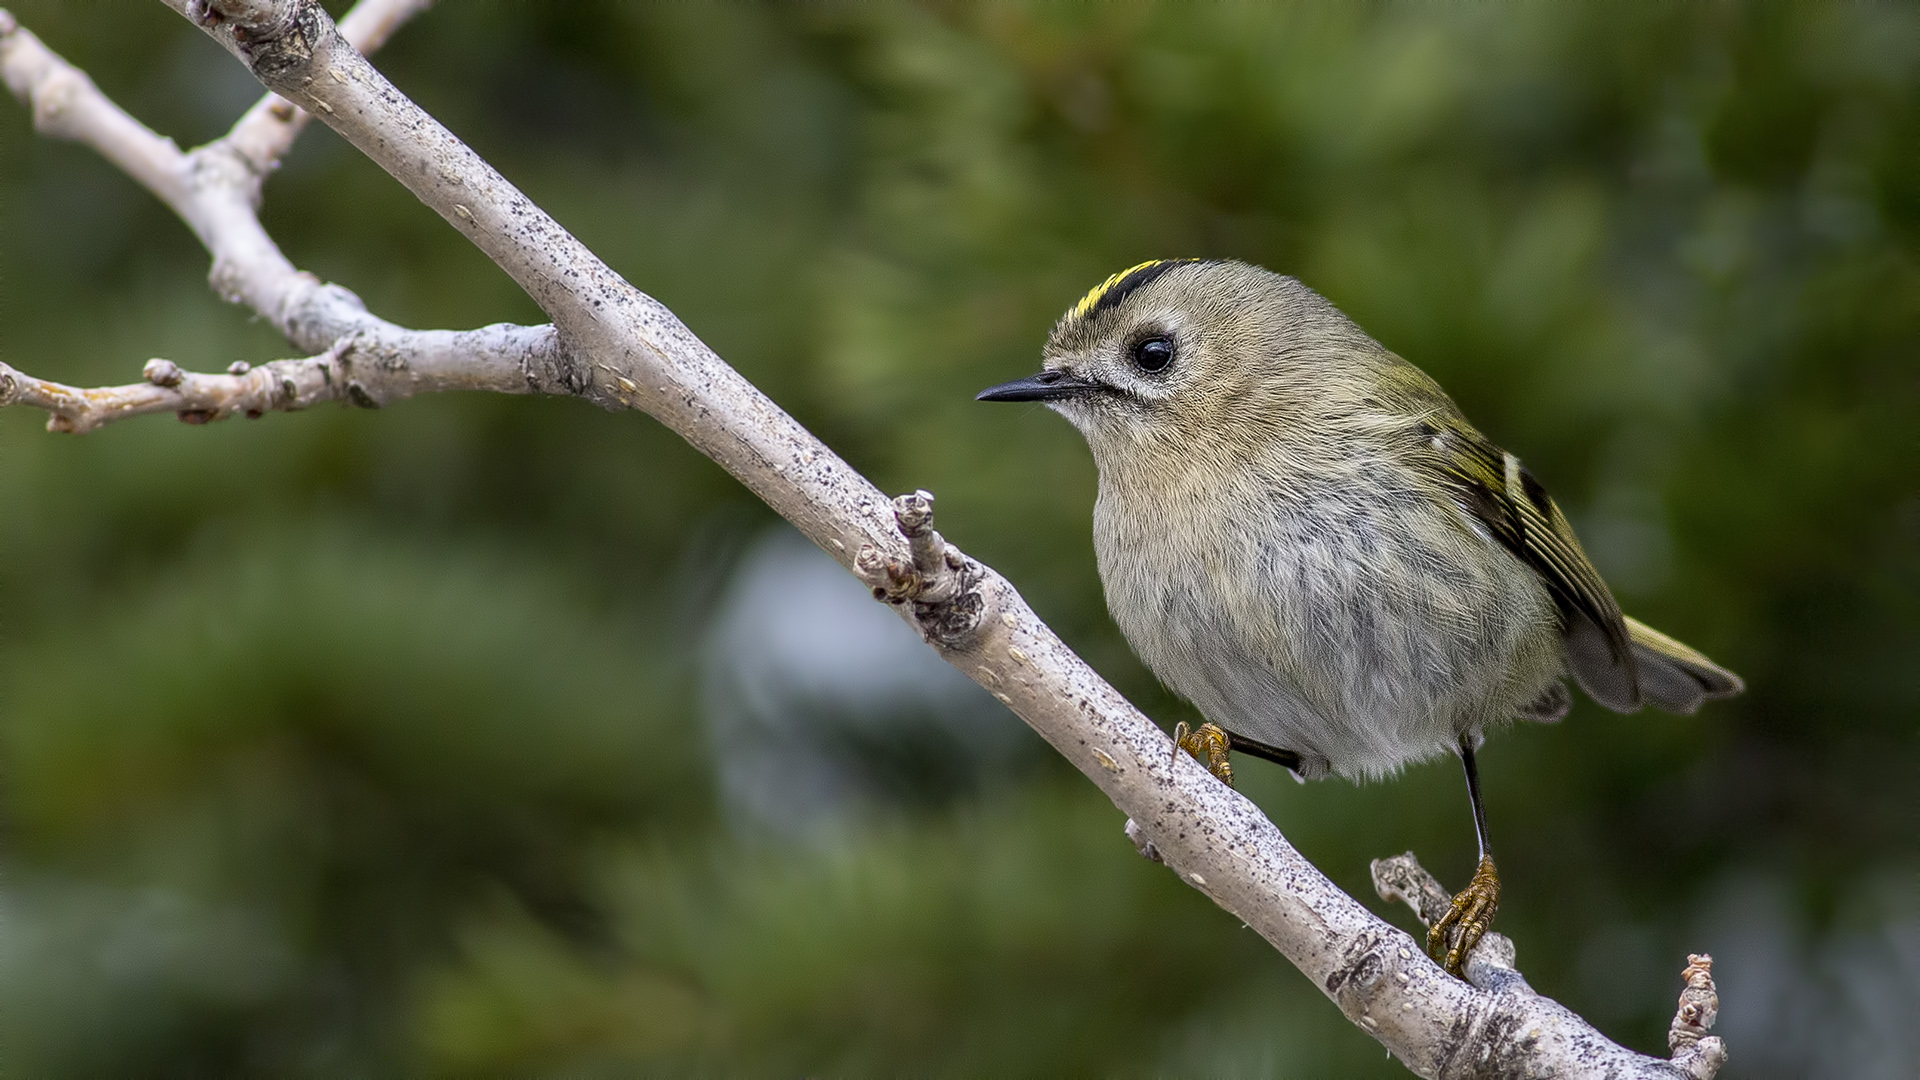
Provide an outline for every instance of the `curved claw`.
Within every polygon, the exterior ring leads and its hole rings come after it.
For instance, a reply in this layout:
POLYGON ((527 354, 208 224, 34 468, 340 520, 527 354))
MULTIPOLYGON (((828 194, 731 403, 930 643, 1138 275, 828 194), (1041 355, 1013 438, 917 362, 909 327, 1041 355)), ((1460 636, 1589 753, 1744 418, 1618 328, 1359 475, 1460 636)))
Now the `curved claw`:
POLYGON ((1448 911, 1429 928, 1427 950, 1430 957, 1443 965, 1449 973, 1462 978, 1465 959, 1492 925, 1499 907, 1500 883, 1492 858, 1484 856, 1467 888, 1454 897, 1448 911), (1452 946, 1448 946, 1449 931, 1458 928, 1452 946))
POLYGON ((1182 721, 1176 724, 1174 735, 1176 750, 1185 750, 1207 767, 1210 772, 1230 788, 1234 786, 1233 775, 1229 757, 1230 739, 1226 731, 1212 723, 1204 723, 1196 729, 1191 729, 1182 721))

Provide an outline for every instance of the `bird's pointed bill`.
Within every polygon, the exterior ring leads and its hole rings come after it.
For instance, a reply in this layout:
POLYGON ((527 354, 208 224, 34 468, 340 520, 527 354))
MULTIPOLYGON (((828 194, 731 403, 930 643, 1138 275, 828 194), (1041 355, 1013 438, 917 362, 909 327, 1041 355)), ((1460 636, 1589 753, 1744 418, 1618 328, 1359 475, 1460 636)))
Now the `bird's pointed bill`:
POLYGON ((1017 402, 1022 401, 1039 401, 1044 402, 1062 400, 1102 389, 1101 385, 1060 370, 1048 370, 1027 378, 1013 381, 989 388, 976 395, 976 400, 1017 402))

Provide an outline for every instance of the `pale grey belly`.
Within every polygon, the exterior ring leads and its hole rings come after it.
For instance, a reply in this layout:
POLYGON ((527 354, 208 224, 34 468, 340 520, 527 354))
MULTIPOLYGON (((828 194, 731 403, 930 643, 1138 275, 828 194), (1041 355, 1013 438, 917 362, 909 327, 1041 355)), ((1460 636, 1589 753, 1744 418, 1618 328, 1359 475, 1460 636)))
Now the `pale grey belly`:
POLYGON ((1110 608, 1126 636, 1152 671, 1211 720, 1233 731, 1301 753, 1310 763, 1350 777, 1377 777, 1456 746, 1460 735, 1506 721, 1548 687, 1564 668, 1564 651, 1550 599, 1534 574, 1492 541, 1420 516, 1433 510, 1409 505, 1355 506, 1332 499, 1309 510, 1271 514, 1261 534, 1228 528, 1200 539, 1136 515, 1117 523, 1111 513, 1096 515, 1096 544, 1110 608))

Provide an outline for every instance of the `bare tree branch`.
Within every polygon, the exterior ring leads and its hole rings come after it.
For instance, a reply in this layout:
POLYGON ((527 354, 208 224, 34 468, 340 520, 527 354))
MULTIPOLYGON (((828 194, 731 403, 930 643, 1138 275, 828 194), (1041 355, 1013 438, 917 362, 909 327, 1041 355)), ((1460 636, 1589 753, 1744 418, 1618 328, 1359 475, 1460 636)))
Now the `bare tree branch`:
MULTIPOLYGON (((253 209, 261 177, 296 135, 300 116, 279 117, 272 99, 257 106, 223 139, 185 155, 109 103, 85 77, 0 13, 0 69, 15 94, 31 102, 42 132, 91 144, 177 211, 214 255, 213 287, 267 317, 299 348, 317 355, 219 376, 187 375, 165 360, 149 364, 146 385, 83 392, 0 369, 0 402, 38 405, 75 432, 136 412, 179 411, 202 418, 308 404, 334 396, 376 404, 426 390, 465 388, 568 394, 611 408, 644 408, 718 462, 893 605, 947 660, 987 688, 1089 776, 1127 815, 1134 842, 1256 930, 1318 984, 1343 1012, 1421 1076, 1710 1077, 1726 1055, 1719 1038, 1703 1037, 1716 1008, 1709 959, 1692 958, 1667 1062, 1615 1046, 1568 1009, 1534 993, 1513 967, 1511 942, 1490 934, 1468 961, 1466 982, 1447 976, 1409 935, 1376 917, 1311 866, 1256 807, 1187 757, 1044 625, 1003 578, 946 543, 933 528, 932 497, 923 492, 891 501, 714 354, 666 308, 622 279, 444 128, 384 80, 311 0, 166 0, 241 59, 269 88, 334 128, 477 244, 554 318, 553 327, 496 326, 463 333, 407 330, 371 316, 351 293, 296 271, 262 230, 253 209)), ((1430 916, 1446 893, 1406 855, 1389 864, 1378 887, 1430 916)), ((367 0, 361 7, 409 13, 418 5, 367 0)))
MULTIPOLYGON (((260 182, 275 169, 311 119, 311 114, 274 93, 268 93, 235 124, 225 139, 247 162, 253 171, 256 204, 260 182)), ((339 33, 364 55, 377 51, 398 27, 427 8, 433 0, 362 0, 339 22, 339 33)))
POLYGON ((486 360, 519 347, 500 327, 464 332, 415 332, 416 346, 405 361, 378 355, 353 336, 340 338, 325 352, 308 358, 279 360, 256 366, 235 362, 223 375, 186 372, 171 360, 151 359, 143 370, 144 383, 83 389, 28 376, 0 362, 0 405, 21 404, 49 411, 48 430, 84 434, 116 420, 171 411, 188 423, 206 423, 241 414, 255 419, 270 411, 291 412, 335 400, 369 408, 419 393, 463 389, 514 393, 526 391, 519 369, 486 360))
MULTIPOLYGON (((256 211, 262 183, 304 125, 309 114, 268 93, 221 139, 184 153, 110 101, 85 74, 57 55, 7 13, 0 10, 0 75, 14 95, 30 105, 40 133, 90 146, 155 195, 185 222, 214 258, 209 281, 219 296, 251 307, 305 354, 332 354, 337 398, 375 407, 424 391, 459 388, 511 393, 570 393, 577 361, 549 326, 525 327, 503 324, 462 332, 406 329, 372 315, 354 293, 296 269, 262 228, 256 211)), ((104 406, 131 400, 126 395, 93 390, 91 398, 47 392, 9 399, 0 385, 0 403, 84 408, 88 423, 70 428, 83 417, 54 410, 51 429, 84 431, 119 418, 164 410, 160 405, 132 410, 104 406)), ((377 46, 406 18, 426 7, 420 0, 363 0, 341 23, 369 47, 377 46)), ((155 397, 142 391, 134 397, 151 404, 155 397)), ((292 407, 327 399, 315 396, 292 407)))
MULTIPOLYGON (((1668 1037, 1673 1056, 1667 1066, 1692 1080, 1711 1080, 1728 1057, 1723 1040, 1706 1035, 1717 1017, 1718 997, 1711 973, 1712 957, 1690 954, 1682 978, 1684 986, 1668 1037)), ((1452 900, 1447 890, 1408 853, 1372 862, 1371 875, 1377 893, 1383 900, 1405 903, 1426 927, 1447 913, 1452 900)), ((1485 935, 1466 961, 1466 978, 1476 987, 1504 996, 1535 999, 1530 1009, 1565 1010, 1534 992, 1515 968, 1516 951, 1510 939, 1496 932, 1485 935)), ((1645 1075, 1641 1073, 1614 1074, 1612 1060, 1588 1062, 1577 1043, 1567 1043, 1568 1059, 1582 1064, 1572 1075, 1645 1075)), ((1525 1076, 1566 1074, 1540 1072, 1540 1062, 1532 1062, 1517 1072, 1497 1066, 1489 1053, 1480 1071, 1470 1069, 1461 1075, 1525 1076)), ((1560 1055, 1545 1055, 1550 1062, 1560 1055)))

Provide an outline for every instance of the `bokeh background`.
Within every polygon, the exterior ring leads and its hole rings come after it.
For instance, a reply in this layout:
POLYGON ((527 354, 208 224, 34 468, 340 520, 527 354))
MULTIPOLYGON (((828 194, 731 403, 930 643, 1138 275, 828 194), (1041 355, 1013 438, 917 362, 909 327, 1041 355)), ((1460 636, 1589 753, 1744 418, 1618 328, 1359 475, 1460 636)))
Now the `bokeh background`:
MULTIPOLYGON (((972 391, 1032 370, 1051 319, 1106 273, 1153 256, 1234 256, 1299 276, 1432 375, 1555 491, 1627 608, 1742 672, 1751 692, 1690 718, 1610 715, 1583 701, 1564 723, 1497 735, 1482 762, 1507 891, 1502 920, 1532 981, 1632 1047, 1661 1052, 1686 951, 1713 952, 1738 1076, 1908 1077, 1920 1052, 1920 41, 1920 11, 1871 5, 1206 6, 447 4, 409 25, 377 60, 398 83, 886 490, 935 490, 946 535, 1008 575, 1077 650, 1164 724, 1192 716, 1141 669, 1105 615, 1089 541, 1094 472, 1076 433, 1041 407, 975 406, 972 391)), ((0 412, 0 1008, 5 1066, 16 1075, 1405 1075, 1272 950, 1124 842, 1119 813, 1004 711, 956 680, 723 473, 650 420, 565 401, 460 396, 190 428, 158 417, 79 438, 47 435, 33 411, 0 412)), ((129 382, 151 355, 207 370, 286 354, 276 335, 205 288, 206 259, 179 222, 87 150, 38 138, 11 102, 0 110, 0 358, 69 383, 129 382)), ((424 328, 542 320, 502 273, 329 131, 313 129, 268 187, 264 220, 297 264, 355 290, 385 317, 424 328)), ((259 92, 237 64, 161 5, 29 1, 13 10, 124 105, 185 146, 217 136, 259 92)), ((1248 762, 1242 785, 1335 880, 1365 900, 1368 859, 1412 848, 1453 884, 1470 873, 1474 841, 1456 765, 1438 760, 1388 783, 1302 785, 1248 762)))

